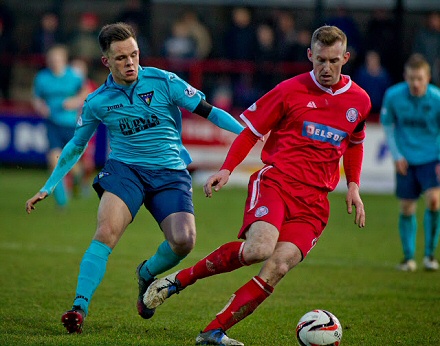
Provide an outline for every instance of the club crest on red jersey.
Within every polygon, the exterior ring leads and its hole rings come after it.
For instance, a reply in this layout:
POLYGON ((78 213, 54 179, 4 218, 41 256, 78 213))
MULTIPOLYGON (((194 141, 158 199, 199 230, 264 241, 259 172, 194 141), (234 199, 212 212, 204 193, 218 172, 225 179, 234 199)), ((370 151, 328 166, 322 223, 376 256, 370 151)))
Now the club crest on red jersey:
POLYGON ((269 210, 268 209, 266 206, 262 206, 258 208, 255 212, 255 216, 258 217, 262 217, 268 214, 269 210))
POLYGON ((248 110, 251 111, 256 111, 257 107, 256 103, 253 103, 249 108, 248 106, 248 110))
POLYGON ((355 108, 351 108, 347 110, 346 115, 347 120, 352 123, 353 122, 354 122, 358 119, 359 113, 355 108))

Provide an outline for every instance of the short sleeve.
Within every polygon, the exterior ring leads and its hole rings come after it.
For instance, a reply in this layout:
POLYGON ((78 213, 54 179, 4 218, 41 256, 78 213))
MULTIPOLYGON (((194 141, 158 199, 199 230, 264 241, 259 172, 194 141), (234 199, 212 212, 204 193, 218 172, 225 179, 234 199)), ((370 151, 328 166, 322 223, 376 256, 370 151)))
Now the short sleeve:
POLYGON ((205 95, 200 91, 195 88, 173 73, 168 73, 168 82, 170 90, 171 99, 176 105, 185 109, 191 112, 193 112, 198 105, 202 99, 205 99, 205 95))
POLYGON ((284 96, 281 88, 279 85, 271 90, 263 96, 241 114, 240 117, 252 131, 256 135, 261 138, 273 128, 280 120, 284 113, 284 96))

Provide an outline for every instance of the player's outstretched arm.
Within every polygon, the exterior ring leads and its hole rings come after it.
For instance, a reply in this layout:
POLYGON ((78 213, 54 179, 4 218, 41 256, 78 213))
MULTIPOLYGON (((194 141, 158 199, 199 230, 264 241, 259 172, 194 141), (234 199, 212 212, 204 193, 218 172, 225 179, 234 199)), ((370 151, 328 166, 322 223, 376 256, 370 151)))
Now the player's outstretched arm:
POLYGON ((231 172, 229 170, 225 169, 221 169, 221 170, 214 174, 209 177, 206 182, 204 186, 204 190, 206 198, 207 197, 212 197, 212 190, 214 186, 214 191, 218 191, 228 182, 229 178, 231 172))
POLYGON ((37 192, 33 197, 26 201, 25 208, 26 208, 26 212, 30 215, 31 211, 35 209, 35 204, 45 199, 48 195, 48 193, 46 192, 37 192))
POLYGON ((241 133, 244 128, 232 115, 225 111, 210 104, 202 99, 199 104, 193 112, 194 113, 206 118, 211 122, 217 126, 221 128, 231 132, 237 134, 241 133))
POLYGON ((354 223, 358 225, 361 228, 365 227, 366 217, 364 205, 359 193, 359 186, 353 182, 348 183, 348 191, 346 197, 347 212, 352 215, 353 210, 353 206, 355 207, 356 211, 355 219, 354 223))
POLYGON ((224 163, 218 172, 208 178, 204 186, 205 197, 212 197, 212 189, 214 186, 214 191, 218 191, 228 182, 230 174, 235 168, 238 165, 242 162, 260 137, 253 134, 251 130, 246 128, 236 137, 229 150, 224 163))

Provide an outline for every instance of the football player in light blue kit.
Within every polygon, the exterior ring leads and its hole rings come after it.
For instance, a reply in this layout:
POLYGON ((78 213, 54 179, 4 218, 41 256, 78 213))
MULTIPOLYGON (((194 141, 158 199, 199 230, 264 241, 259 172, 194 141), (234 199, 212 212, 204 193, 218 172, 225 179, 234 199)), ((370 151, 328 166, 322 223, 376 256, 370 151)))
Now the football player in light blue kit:
MULTIPOLYGON (((47 155, 48 168, 52 171, 55 167, 62 149, 73 136, 77 120, 78 110, 87 95, 84 79, 71 68, 68 64, 68 51, 66 46, 62 45, 55 45, 50 48, 46 54, 46 67, 38 72, 34 78, 32 103, 36 112, 45 119, 49 148, 47 155)), ((55 189, 53 195, 58 206, 63 207, 67 204, 68 200, 66 189, 62 181, 55 189)), ((79 179, 80 173, 80 168, 76 166, 73 173, 75 179, 79 179)))
POLYGON ((181 133, 182 119, 179 106, 206 118, 219 127, 237 134, 244 128, 230 114, 206 102, 203 94, 172 73, 155 68, 139 66, 139 51, 135 35, 131 26, 123 23, 104 25, 99 35, 99 41, 103 55, 102 62, 111 71, 105 83, 87 97, 73 139, 64 147, 57 165, 44 187, 34 196, 26 202, 26 210, 29 214, 38 202, 47 197, 66 173, 73 167, 84 151, 88 142, 101 122, 106 126, 109 133, 111 152, 105 166, 95 179, 93 185, 100 198, 97 229, 93 239, 81 262, 73 308, 62 315, 62 322, 69 333, 81 333, 92 295, 100 283, 104 275, 108 258, 116 244, 143 204, 154 217, 164 234, 166 240, 159 245, 156 253, 137 267, 139 294, 137 302, 138 313, 144 318, 151 318, 155 309, 147 309, 142 300, 143 295, 155 276, 175 267, 195 246, 196 232, 192 194, 191 178, 186 168, 191 161, 190 155, 182 144, 181 133))
POLYGON ((404 253, 404 260, 397 268, 403 271, 414 271, 418 268, 415 259, 417 223, 416 216, 416 208, 419 197, 424 194, 426 205, 423 222, 425 235, 424 266, 426 270, 438 270, 439 264, 434 255, 439 241, 440 227, 439 215, 440 203, 440 89, 430 83, 430 67, 424 57, 418 54, 413 54, 405 64, 404 73, 405 81, 391 87, 386 91, 381 111, 380 119, 384 129, 391 154, 395 162, 396 172, 396 194, 400 202, 399 231, 404 253))

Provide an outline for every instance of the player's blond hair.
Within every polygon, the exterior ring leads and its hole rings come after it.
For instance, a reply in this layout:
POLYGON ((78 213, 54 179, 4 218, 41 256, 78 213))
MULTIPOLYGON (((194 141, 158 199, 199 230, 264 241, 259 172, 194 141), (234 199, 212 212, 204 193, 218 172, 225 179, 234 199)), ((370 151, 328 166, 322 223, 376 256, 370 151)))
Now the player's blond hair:
POLYGON ((405 71, 408 70, 412 70, 425 69, 428 73, 430 76, 431 72, 431 68, 428 62, 423 55, 418 53, 415 53, 410 56, 406 62, 404 67, 405 71))
POLYGON ((337 42, 342 42, 344 49, 345 53, 347 46, 347 37, 342 30, 335 26, 324 25, 315 30, 312 36, 311 41, 311 49, 313 50, 314 45, 319 42, 321 44, 325 46, 331 46, 337 42))

